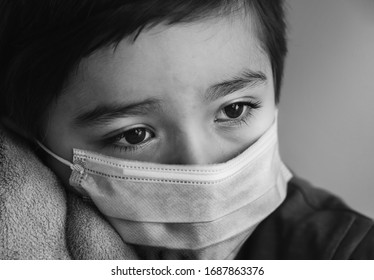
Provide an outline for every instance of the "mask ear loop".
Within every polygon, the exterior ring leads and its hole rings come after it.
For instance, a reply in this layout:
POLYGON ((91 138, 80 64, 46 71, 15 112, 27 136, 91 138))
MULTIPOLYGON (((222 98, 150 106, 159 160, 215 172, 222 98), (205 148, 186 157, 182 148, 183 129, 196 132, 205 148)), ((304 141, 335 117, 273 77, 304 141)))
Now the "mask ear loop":
POLYGON ((79 172, 81 174, 85 173, 84 172, 84 168, 80 165, 78 164, 74 164, 66 160, 55 154, 40 142, 39 141, 35 139, 36 143, 46 152, 54 158, 64 164, 70 167, 71 169, 71 170, 79 172))
MULTIPOLYGON (((84 173, 84 169, 81 165, 77 164, 74 164, 66 160, 55 154, 40 142, 39 141, 35 139, 36 143, 46 152, 54 158, 64 164, 70 167, 71 169, 72 170, 77 172, 81 175, 85 174, 84 173)), ((84 193, 81 193, 83 201, 87 202, 92 204, 93 203, 91 199, 88 195, 85 195, 85 192, 83 189, 82 190, 84 193)))

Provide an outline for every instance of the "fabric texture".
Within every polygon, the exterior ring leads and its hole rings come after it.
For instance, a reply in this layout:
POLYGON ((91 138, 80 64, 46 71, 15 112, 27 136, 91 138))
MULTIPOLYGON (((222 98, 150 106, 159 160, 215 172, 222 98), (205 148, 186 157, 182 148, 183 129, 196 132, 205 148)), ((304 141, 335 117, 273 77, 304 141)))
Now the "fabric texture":
POLYGON ((85 202, 72 193, 67 194, 55 175, 40 161, 26 141, 0 125, 0 259, 133 259, 137 258, 132 248, 124 243, 116 232, 107 222, 93 205, 85 202))
POLYGON ((313 187, 308 182, 295 177, 289 182, 287 197, 283 204, 264 221, 259 226, 243 246, 236 259, 290 259, 294 260, 339 259, 374 259, 374 224, 373 220, 349 208, 343 201, 324 190, 313 187))

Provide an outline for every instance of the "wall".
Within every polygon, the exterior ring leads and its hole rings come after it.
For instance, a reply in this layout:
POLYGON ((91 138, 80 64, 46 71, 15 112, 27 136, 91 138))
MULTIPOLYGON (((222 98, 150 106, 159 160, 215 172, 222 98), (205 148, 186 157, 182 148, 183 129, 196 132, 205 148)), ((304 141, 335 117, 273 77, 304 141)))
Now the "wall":
POLYGON ((374 218, 374 0, 288 0, 289 44, 289 54, 286 67, 280 109, 280 134, 281 152, 284 160, 297 174, 313 183, 339 195, 352 207, 374 218))

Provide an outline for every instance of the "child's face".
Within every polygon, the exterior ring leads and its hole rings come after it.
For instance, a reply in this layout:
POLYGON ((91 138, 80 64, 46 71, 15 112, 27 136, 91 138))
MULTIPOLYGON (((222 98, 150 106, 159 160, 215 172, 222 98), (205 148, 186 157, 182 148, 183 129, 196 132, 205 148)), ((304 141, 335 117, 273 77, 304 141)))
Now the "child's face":
MULTIPOLYGON (((101 50, 83 60, 77 72, 71 79, 65 91, 51 108, 46 126, 46 137, 45 142, 50 149, 62 157, 71 161, 73 148, 85 149, 120 158, 171 164, 206 164, 224 162, 242 152, 261 136, 272 123, 276 111, 273 82, 270 61, 260 47, 249 24, 239 20, 222 19, 182 25, 167 26, 157 26, 140 34, 134 43, 124 39, 115 50, 111 48, 101 50)), ((70 169, 51 158, 49 163, 53 170, 67 183, 70 173, 70 169)))

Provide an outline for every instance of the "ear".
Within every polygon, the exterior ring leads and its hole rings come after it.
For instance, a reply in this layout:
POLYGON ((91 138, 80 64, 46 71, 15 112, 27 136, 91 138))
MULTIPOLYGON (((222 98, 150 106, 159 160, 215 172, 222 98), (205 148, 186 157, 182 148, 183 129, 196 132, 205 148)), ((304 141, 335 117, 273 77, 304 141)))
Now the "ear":
POLYGON ((33 137, 18 125, 12 120, 11 119, 6 117, 2 117, 0 120, 1 124, 2 124, 7 128, 20 136, 30 141, 34 141, 34 137, 33 137))

